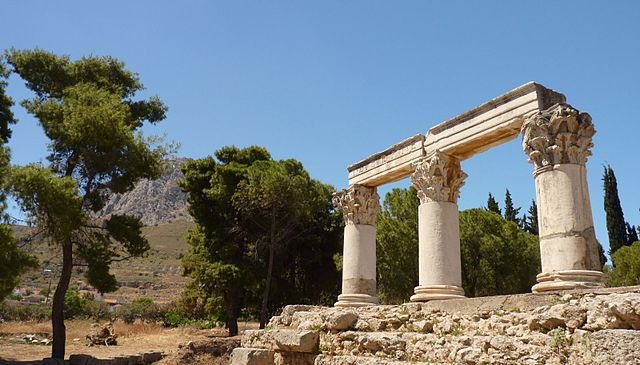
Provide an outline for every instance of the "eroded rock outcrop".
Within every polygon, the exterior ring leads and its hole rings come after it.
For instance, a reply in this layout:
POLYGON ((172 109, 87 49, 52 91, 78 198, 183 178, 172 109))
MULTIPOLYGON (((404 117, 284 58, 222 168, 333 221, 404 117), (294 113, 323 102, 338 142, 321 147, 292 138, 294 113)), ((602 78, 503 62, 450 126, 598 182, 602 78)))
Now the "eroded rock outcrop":
POLYGON ((145 225, 151 225, 167 223, 177 220, 193 220, 187 211, 187 196, 176 183, 183 178, 181 166, 191 159, 183 158, 173 158, 165 160, 165 170, 162 176, 154 180, 143 180, 137 183, 132 190, 124 194, 114 194, 110 196, 105 206, 97 215, 105 217, 115 214, 123 214, 139 216, 145 225))

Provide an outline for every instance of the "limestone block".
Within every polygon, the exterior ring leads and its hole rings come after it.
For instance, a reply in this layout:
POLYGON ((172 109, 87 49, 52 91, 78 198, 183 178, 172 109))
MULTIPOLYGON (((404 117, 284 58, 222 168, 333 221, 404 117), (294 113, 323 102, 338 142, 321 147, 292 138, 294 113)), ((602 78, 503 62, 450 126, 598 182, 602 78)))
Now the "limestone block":
POLYGON ((317 331, 303 330, 291 330, 280 329, 271 331, 257 330, 248 330, 244 333, 241 344, 245 348, 260 348, 272 350, 292 352, 311 353, 317 352, 319 344, 319 335, 317 331))
POLYGON ((319 342, 319 332, 306 330, 301 331, 293 330, 280 330, 273 333, 273 338, 278 349, 283 351, 296 352, 313 353, 318 350, 319 342))
POLYGON ((358 315, 352 312, 338 311, 328 313, 325 323, 326 328, 331 331, 342 331, 352 329, 355 325, 358 319, 358 315))
POLYGON ((303 353, 289 352, 276 352, 274 356, 274 365, 314 365, 316 356, 318 355, 313 354, 303 353))
POLYGON ((237 348, 233 350, 230 365, 272 365, 274 362, 274 351, 256 348, 237 348))

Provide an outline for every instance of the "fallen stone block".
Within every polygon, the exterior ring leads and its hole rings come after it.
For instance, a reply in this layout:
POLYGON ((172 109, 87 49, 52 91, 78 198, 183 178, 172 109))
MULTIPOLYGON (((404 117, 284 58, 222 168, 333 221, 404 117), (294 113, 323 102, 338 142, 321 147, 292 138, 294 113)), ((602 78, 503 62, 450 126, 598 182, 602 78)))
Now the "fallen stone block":
POLYGON ((270 365, 274 363, 274 351, 264 349, 256 348, 237 348, 233 350, 231 357, 231 365, 270 365))

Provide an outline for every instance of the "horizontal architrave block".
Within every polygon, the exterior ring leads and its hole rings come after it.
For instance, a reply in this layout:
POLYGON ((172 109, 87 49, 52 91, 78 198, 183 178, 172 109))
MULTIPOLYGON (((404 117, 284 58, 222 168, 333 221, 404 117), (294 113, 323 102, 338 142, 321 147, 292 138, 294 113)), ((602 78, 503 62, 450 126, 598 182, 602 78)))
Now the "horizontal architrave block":
POLYGON ((492 147, 504 143, 517 137, 523 122, 523 117, 531 113, 546 109, 556 104, 565 102, 565 96, 534 82, 530 82, 447 121, 439 124, 430 129, 425 136, 421 135, 414 136, 348 167, 350 185, 359 184, 372 187, 406 178, 413 172, 413 164, 428 154, 440 150, 461 160, 467 159, 492 147))

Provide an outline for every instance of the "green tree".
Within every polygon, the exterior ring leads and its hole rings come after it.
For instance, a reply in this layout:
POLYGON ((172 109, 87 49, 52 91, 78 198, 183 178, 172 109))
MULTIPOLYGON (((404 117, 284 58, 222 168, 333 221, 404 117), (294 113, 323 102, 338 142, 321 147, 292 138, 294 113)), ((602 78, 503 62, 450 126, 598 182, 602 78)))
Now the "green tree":
POLYGON ((532 200, 532 203, 528 211, 527 217, 524 221, 524 230, 531 234, 535 235, 539 235, 539 231, 538 214, 536 200, 532 200))
POLYGON ((381 302, 388 304, 393 303, 404 303, 412 294, 418 278, 418 213, 419 200, 413 187, 412 187, 408 189, 394 189, 386 194, 383 205, 383 209, 377 219, 377 252, 378 290, 381 302))
POLYGON ((603 179, 604 187, 604 207, 606 215, 607 228, 610 248, 609 253, 611 256, 619 249, 628 243, 626 224, 618 193, 617 182, 614 172, 610 165, 604 167, 603 179))
POLYGON ((521 226, 520 220, 519 220, 518 216, 519 210, 520 212, 521 208, 515 208, 513 204, 512 198, 509 190, 507 188, 505 195, 505 205, 504 216, 505 220, 514 222, 520 226, 521 226))
MULTIPOLYGON (((540 257, 537 237, 522 230, 516 223, 504 220, 500 214, 484 209, 469 209, 460 213, 462 284, 467 297, 529 292, 532 285, 536 284, 536 276, 540 271, 540 257)), ((394 189, 385 197, 384 208, 377 221, 379 294, 382 301, 386 303, 404 302, 412 294, 413 288, 418 282, 417 256, 418 238, 417 216, 419 203, 414 189, 394 189)))
POLYGON ((611 256, 613 265, 613 267, 609 272, 609 286, 629 286, 640 285, 640 242, 637 241, 630 246, 625 246, 620 248, 611 256))
POLYGON ((196 224, 186 238, 192 247, 182 261, 185 272, 190 278, 183 298, 193 306, 200 305, 203 311, 211 315, 223 318, 231 336, 237 335, 238 331, 237 320, 244 303, 252 294, 251 285, 255 284, 254 265, 251 255, 254 250, 251 243, 239 233, 238 215, 232 204, 232 198, 240 182, 246 178, 248 167, 258 161, 266 161, 272 159, 266 149, 254 146, 243 149, 232 147, 225 147, 215 152, 215 158, 208 157, 188 162, 182 168, 185 177, 179 184, 188 195, 189 211, 196 224))
POLYGON ((314 219, 318 212, 326 211, 333 192, 333 188, 311 179, 300 162, 293 160, 259 161, 251 165, 247 171, 247 178, 239 183, 238 188, 232 199, 233 206, 238 214, 240 226, 246 237, 258 247, 263 246, 268 252, 266 262, 267 266, 260 313, 260 328, 264 328, 268 318, 268 307, 274 268, 274 260, 277 253, 294 248, 293 244, 297 238, 303 235, 314 226, 314 219))
POLYGON ((490 192, 489 195, 487 203, 487 210, 493 212, 498 213, 496 214, 502 215, 502 212, 500 208, 498 203, 492 195, 490 192))
POLYGON ((121 193, 128 191, 142 178, 155 178, 161 173, 162 158, 167 151, 161 147, 152 147, 156 140, 145 139, 139 131, 145 122, 155 123, 165 118, 166 107, 156 96, 146 100, 134 100, 135 95, 144 88, 138 76, 125 68, 123 63, 111 57, 84 57, 77 61, 40 50, 11 50, 6 53, 7 61, 35 94, 34 98, 21 101, 21 105, 38 120, 49 140, 48 166, 32 165, 14 168, 11 174, 11 190, 19 203, 42 233, 62 254, 62 270, 52 302, 53 358, 64 358, 65 348, 64 302, 74 264, 87 265, 86 275, 89 283, 102 292, 116 290, 116 279, 109 271, 112 262, 142 255, 150 248, 141 231, 142 224, 138 218, 116 215, 103 220, 93 219, 93 214, 103 207, 108 192, 121 193))
MULTIPOLYGON (((20 275, 30 269, 37 267, 37 260, 19 248, 18 243, 10 227, 6 224, 0 224, 0 302, 19 284, 20 275)), ((6 67, 1 57, 0 60, 0 217, 3 221, 7 219, 6 210, 6 192, 5 187, 7 183, 6 178, 9 171, 9 164, 10 154, 9 149, 4 146, 10 137, 11 133, 10 125, 17 122, 11 110, 14 101, 5 93, 9 71, 6 67)))
POLYGON ((635 242, 639 240, 638 237, 638 233, 635 226, 631 225, 627 222, 626 224, 627 234, 627 238, 628 238, 627 242, 627 246, 631 245, 635 242))
POLYGON ((13 105, 13 99, 6 94, 7 81, 6 81, 10 73, 5 64, 3 58, 0 58, 0 138, 4 144, 9 140, 11 133, 10 125, 16 123, 17 121, 11 109, 13 105))
POLYGON ((332 256, 340 250, 341 230, 340 215, 332 210, 330 200, 333 189, 310 178, 299 162, 292 160, 274 161, 263 147, 243 148, 225 147, 215 152, 215 156, 193 161, 182 167, 185 177, 180 184, 188 194, 190 211, 197 225, 187 237, 192 247, 183 260, 185 272, 190 278, 182 300, 193 306, 198 306, 210 315, 223 317, 231 336, 237 335, 237 319, 241 308, 260 313, 262 322, 266 322, 267 314, 279 306, 293 301, 319 304, 329 298, 333 299, 339 278, 332 256))
POLYGON ((540 257, 537 237, 523 231, 513 222, 505 220, 497 214, 480 209, 469 209, 460 213, 460 227, 463 285, 466 295, 471 297, 504 294, 529 292, 531 287, 536 282, 535 278, 540 269, 540 257))

